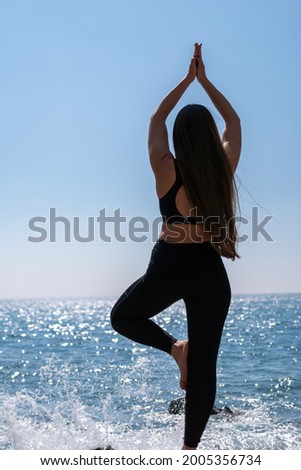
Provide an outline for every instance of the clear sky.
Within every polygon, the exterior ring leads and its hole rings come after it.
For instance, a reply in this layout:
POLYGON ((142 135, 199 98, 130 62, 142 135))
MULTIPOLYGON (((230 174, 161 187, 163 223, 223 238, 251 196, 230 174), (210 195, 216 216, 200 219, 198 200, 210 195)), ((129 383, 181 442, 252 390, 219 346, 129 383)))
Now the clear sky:
MULTIPOLYGON (((131 283, 145 272, 154 241, 150 230, 145 242, 135 242, 129 238, 129 220, 139 215, 152 223, 159 215, 153 175, 149 165, 147 150, 147 132, 150 115, 158 103, 186 73, 195 41, 202 42, 207 75, 226 96, 240 115, 243 128, 243 149, 238 171, 242 215, 250 222, 240 228, 240 234, 248 234, 248 239, 240 244, 241 260, 225 261, 234 293, 287 292, 301 291, 300 217, 301 173, 300 143, 301 111, 300 85, 301 81, 301 2, 297 0, 187 0, 126 0, 120 1, 80 0, 0 1, 0 94, 0 147, 1 157, 0 190, 1 231, 0 298, 93 296, 118 295, 131 283), (118 208, 127 221, 120 224, 120 231, 125 241, 101 239, 96 219, 102 209, 110 218, 118 208), (259 232, 257 241, 251 239, 251 222, 252 206, 258 206, 259 222, 269 215, 274 217, 264 226, 274 241, 267 241, 259 232), (56 223, 56 242, 50 242, 50 207, 70 221, 70 242, 64 242, 63 222, 56 223), (45 228, 47 239, 41 242, 29 242, 28 237, 40 237, 40 233, 31 231, 28 224, 33 217, 44 217, 45 222, 36 224, 45 228), (94 241, 80 242, 74 238, 74 225, 78 222, 81 237, 88 235, 88 216, 95 225, 94 241)), ((171 132, 174 117, 181 107, 192 102, 203 103, 214 112, 221 132, 224 123, 196 81, 189 89, 168 119, 168 127, 171 132)), ((106 236, 113 236, 112 223, 106 222, 106 236)))

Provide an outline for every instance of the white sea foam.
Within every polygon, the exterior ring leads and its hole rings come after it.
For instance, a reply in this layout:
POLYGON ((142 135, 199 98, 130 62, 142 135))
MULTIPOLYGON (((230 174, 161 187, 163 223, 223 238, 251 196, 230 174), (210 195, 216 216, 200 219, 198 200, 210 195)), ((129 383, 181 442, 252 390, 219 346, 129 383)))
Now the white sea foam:
MULTIPOLYGON (((151 396, 147 400, 143 398, 147 391, 143 388, 134 391, 141 399, 140 406, 133 406, 132 419, 128 422, 120 422, 118 412, 114 407, 114 397, 110 394, 100 403, 98 415, 91 417, 90 412, 73 393, 71 402, 62 400, 54 405, 46 402, 40 403, 40 398, 19 392, 12 396, 1 396, 0 447, 4 449, 44 449, 53 450, 64 449, 75 450, 93 449, 109 445, 115 449, 137 450, 142 449, 179 449, 182 443, 184 415, 176 416, 152 410, 151 396), (134 420, 144 410, 145 421, 144 425, 136 429, 134 420)), ((198 449, 301 449, 300 433, 293 423, 281 424, 260 400, 244 399, 241 410, 234 408, 234 415, 222 414, 211 416, 198 449)))

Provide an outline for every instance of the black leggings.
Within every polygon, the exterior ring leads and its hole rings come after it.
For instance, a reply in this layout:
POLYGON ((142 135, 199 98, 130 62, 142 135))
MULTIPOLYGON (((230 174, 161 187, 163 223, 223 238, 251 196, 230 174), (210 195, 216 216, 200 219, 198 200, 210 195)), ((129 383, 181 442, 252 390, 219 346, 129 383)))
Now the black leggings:
POLYGON ((158 240, 153 247, 149 264, 145 274, 137 280, 123 293, 114 306, 111 313, 111 320, 113 328, 119 333, 136 342, 155 347, 170 354, 172 345, 177 339, 157 325, 151 318, 178 300, 183 299, 186 307, 189 346, 188 351, 188 373, 186 393, 184 444, 190 447, 197 447, 211 413, 214 403, 216 391, 216 363, 223 327, 227 314, 231 298, 231 293, 227 274, 220 256, 214 249, 209 242, 199 243, 170 243, 163 240, 158 240))

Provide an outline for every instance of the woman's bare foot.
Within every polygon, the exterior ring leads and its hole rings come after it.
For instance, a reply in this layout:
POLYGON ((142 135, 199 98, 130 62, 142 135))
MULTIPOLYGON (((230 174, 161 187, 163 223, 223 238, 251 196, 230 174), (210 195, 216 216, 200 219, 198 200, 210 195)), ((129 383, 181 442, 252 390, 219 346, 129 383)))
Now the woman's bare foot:
POLYGON ((186 390, 187 382, 187 366, 188 344, 188 340, 179 341, 179 340, 172 344, 171 354, 177 363, 180 370, 180 388, 184 390, 186 390))

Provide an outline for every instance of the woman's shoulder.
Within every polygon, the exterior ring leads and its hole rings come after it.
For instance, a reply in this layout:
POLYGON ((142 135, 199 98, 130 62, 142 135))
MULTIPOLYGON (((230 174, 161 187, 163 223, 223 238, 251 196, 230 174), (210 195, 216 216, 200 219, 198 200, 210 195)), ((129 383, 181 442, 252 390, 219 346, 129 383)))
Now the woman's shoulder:
POLYGON ((158 197, 161 198, 175 182, 177 174, 176 169, 176 160, 171 152, 163 156, 160 161, 160 164, 156 165, 155 169, 153 168, 156 180, 156 189, 158 197))
POLYGON ((165 177, 169 175, 170 173, 174 176, 176 168, 175 162, 176 164, 176 160, 174 156, 171 152, 169 152, 164 155, 157 161, 155 165, 151 163, 151 166, 154 173, 156 177, 165 177))

